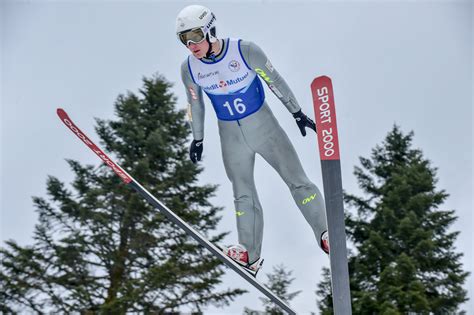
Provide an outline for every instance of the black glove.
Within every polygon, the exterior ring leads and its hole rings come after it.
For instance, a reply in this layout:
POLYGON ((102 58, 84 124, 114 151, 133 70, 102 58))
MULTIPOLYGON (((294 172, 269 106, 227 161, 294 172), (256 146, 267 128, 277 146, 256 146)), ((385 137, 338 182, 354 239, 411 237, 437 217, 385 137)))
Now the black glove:
POLYGON ((293 117, 294 117, 299 128, 301 132, 302 136, 306 136, 306 132, 305 128, 308 127, 312 129, 316 132, 316 126, 313 120, 308 117, 304 114, 303 114, 301 108, 298 112, 294 113, 293 112, 293 117))
POLYGON ((199 140, 193 140, 190 147, 190 158, 192 162, 196 164, 197 162, 201 160, 201 158, 203 150, 203 139, 199 140))

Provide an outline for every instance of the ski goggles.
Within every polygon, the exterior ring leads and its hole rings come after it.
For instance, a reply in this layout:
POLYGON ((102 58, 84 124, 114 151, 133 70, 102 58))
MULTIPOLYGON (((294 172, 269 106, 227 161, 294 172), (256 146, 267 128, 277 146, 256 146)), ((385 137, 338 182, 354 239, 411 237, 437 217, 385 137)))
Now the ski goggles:
POLYGON ((198 44, 202 42, 206 37, 202 29, 201 28, 197 28, 189 30, 188 30, 177 34, 181 42, 186 46, 187 46, 191 43, 198 44))

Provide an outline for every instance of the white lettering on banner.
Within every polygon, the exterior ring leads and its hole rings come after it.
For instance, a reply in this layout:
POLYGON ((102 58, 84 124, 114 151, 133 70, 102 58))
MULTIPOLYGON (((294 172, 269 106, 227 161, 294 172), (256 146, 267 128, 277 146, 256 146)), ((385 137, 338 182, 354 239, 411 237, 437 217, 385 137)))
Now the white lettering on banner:
POLYGON ((323 103, 320 106, 321 113, 320 116, 323 124, 324 123, 331 123, 331 116, 330 109, 329 111, 330 106, 328 103, 329 100, 328 89, 327 87, 323 87, 322 89, 318 89, 317 91, 319 98, 318 96, 319 100, 323 103), (326 118, 325 120, 322 118, 326 118))
POLYGON ((114 172, 122 178, 124 179, 128 179, 129 177, 128 175, 124 173, 124 171, 113 162, 105 155, 103 153, 100 149, 95 146, 95 144, 90 141, 72 122, 67 119, 63 119, 63 121, 75 134, 99 156, 106 164, 112 168, 114 172))
POLYGON ((325 156, 329 157, 333 155, 335 152, 333 148, 334 148, 334 138, 332 134, 333 133, 332 128, 328 128, 330 129, 323 129, 322 131, 324 146, 324 152, 325 156))
MULTIPOLYGON (((332 122, 330 107, 329 102, 328 87, 323 87, 317 90, 318 98, 321 101, 321 105, 319 106, 321 123, 323 124, 332 122)), ((323 128, 322 130, 324 154, 326 157, 330 157, 335 154, 334 146, 335 146, 332 126, 327 129, 323 128)))
POLYGON ((63 121, 82 141, 88 145, 89 146, 94 144, 88 140, 75 126, 74 124, 67 119, 64 119, 63 121))

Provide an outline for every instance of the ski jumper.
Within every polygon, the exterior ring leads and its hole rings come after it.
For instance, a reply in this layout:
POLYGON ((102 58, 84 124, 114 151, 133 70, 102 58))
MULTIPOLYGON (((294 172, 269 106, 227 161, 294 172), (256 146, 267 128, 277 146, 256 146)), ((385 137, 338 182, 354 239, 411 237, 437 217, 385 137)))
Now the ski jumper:
POLYGON ((228 177, 232 184, 237 221, 238 241, 248 249, 250 263, 260 257, 263 235, 263 215, 254 180, 254 166, 256 153, 260 155, 275 169, 288 186, 297 205, 312 229, 319 245, 322 233, 327 230, 325 206, 323 196, 315 184, 311 182, 305 173, 295 150, 287 135, 279 124, 265 100, 264 90, 260 78, 264 80, 269 87, 292 114, 301 110, 291 90, 260 48, 252 42, 235 39, 221 40, 221 51, 215 59, 198 59, 191 55, 181 65, 181 76, 186 89, 189 106, 188 111, 194 139, 199 140, 204 139, 204 116, 205 106, 203 98, 203 92, 207 94, 216 112, 224 165, 228 177))

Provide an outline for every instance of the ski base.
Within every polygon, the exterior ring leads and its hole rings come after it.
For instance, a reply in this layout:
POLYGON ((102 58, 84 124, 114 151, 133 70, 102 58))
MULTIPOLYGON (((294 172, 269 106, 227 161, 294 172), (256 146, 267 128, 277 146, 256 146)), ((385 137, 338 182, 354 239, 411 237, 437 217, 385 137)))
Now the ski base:
POLYGON ((337 315, 348 315, 352 314, 351 303, 345 228, 342 181, 338 134, 337 129, 336 112, 332 82, 330 78, 326 76, 321 76, 314 79, 311 85, 314 109, 318 134, 318 141, 323 181, 327 218, 328 232, 330 248, 330 261, 332 292, 334 312, 337 315))
POLYGON ((274 303, 280 307, 289 314, 296 314, 296 312, 292 309, 282 300, 265 286, 256 280, 256 278, 232 259, 223 253, 221 249, 209 241, 162 203, 147 190, 116 163, 111 159, 75 125, 63 109, 58 108, 57 113, 59 117, 66 126, 82 141, 108 166, 121 178, 123 182, 132 188, 170 220, 181 228, 190 236, 195 239, 198 243, 206 248, 227 266, 233 270, 249 283, 257 289, 274 303))

